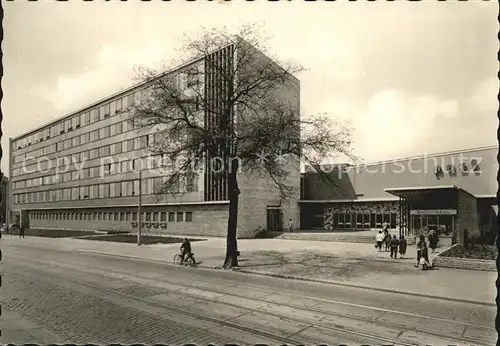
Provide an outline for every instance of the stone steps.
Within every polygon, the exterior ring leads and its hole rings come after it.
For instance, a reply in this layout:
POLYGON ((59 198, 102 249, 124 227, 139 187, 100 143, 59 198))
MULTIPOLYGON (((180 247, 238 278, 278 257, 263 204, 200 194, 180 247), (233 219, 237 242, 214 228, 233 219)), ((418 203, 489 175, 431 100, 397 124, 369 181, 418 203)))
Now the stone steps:
POLYGON ((279 234, 269 234, 269 238, 292 240, 324 241, 336 242, 359 243, 367 243, 374 244, 375 242, 374 236, 364 236, 348 235, 325 233, 283 233, 279 234))

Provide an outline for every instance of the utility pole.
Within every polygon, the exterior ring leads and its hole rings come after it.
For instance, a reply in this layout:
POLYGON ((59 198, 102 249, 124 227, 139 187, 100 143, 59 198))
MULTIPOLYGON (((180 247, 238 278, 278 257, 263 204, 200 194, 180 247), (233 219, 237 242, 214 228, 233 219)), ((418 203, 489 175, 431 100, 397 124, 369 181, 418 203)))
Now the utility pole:
POLYGON ((137 245, 140 246, 141 244, 141 226, 142 220, 141 216, 142 196, 142 170, 140 170, 139 173, 139 188, 138 195, 139 193, 138 213, 138 217, 137 236, 137 245))

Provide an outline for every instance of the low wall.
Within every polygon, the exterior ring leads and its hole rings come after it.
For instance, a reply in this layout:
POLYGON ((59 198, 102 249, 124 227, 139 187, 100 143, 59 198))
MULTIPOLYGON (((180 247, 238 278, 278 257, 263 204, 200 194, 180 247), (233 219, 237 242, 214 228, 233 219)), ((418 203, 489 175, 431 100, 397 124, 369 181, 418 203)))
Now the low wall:
POLYGON ((461 246, 458 244, 456 244, 435 256, 433 259, 433 265, 437 267, 442 267, 451 268, 472 270, 485 271, 497 271, 496 265, 496 261, 492 260, 472 259, 466 258, 450 257, 446 257, 446 255, 449 251, 457 246, 461 246))

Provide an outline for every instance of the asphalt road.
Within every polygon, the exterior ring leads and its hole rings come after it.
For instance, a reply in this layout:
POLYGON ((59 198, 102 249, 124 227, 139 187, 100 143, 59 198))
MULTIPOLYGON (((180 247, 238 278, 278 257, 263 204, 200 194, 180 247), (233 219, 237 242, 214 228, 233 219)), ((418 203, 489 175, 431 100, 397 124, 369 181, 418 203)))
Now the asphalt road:
POLYGON ((49 250, 21 242, 2 242, 2 330, 1 343, 68 343, 85 344, 136 343, 149 344, 160 343, 172 345, 194 343, 199 345, 236 343, 240 344, 306 344, 435 345, 490 345, 496 342, 497 335, 494 329, 495 307, 469 304, 360 289, 250 275, 242 273, 170 266, 152 262, 55 249, 49 250))

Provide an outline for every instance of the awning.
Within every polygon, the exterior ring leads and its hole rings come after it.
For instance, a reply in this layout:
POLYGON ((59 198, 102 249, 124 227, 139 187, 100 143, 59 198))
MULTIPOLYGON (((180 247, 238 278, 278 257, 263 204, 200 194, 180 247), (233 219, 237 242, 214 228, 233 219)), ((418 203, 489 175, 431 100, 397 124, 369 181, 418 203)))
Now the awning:
POLYGON ((439 186, 431 186, 411 187, 389 188, 384 189, 385 192, 393 195, 399 197, 415 197, 434 192, 436 193, 453 190, 458 190, 459 188, 454 185, 441 185, 439 186))

